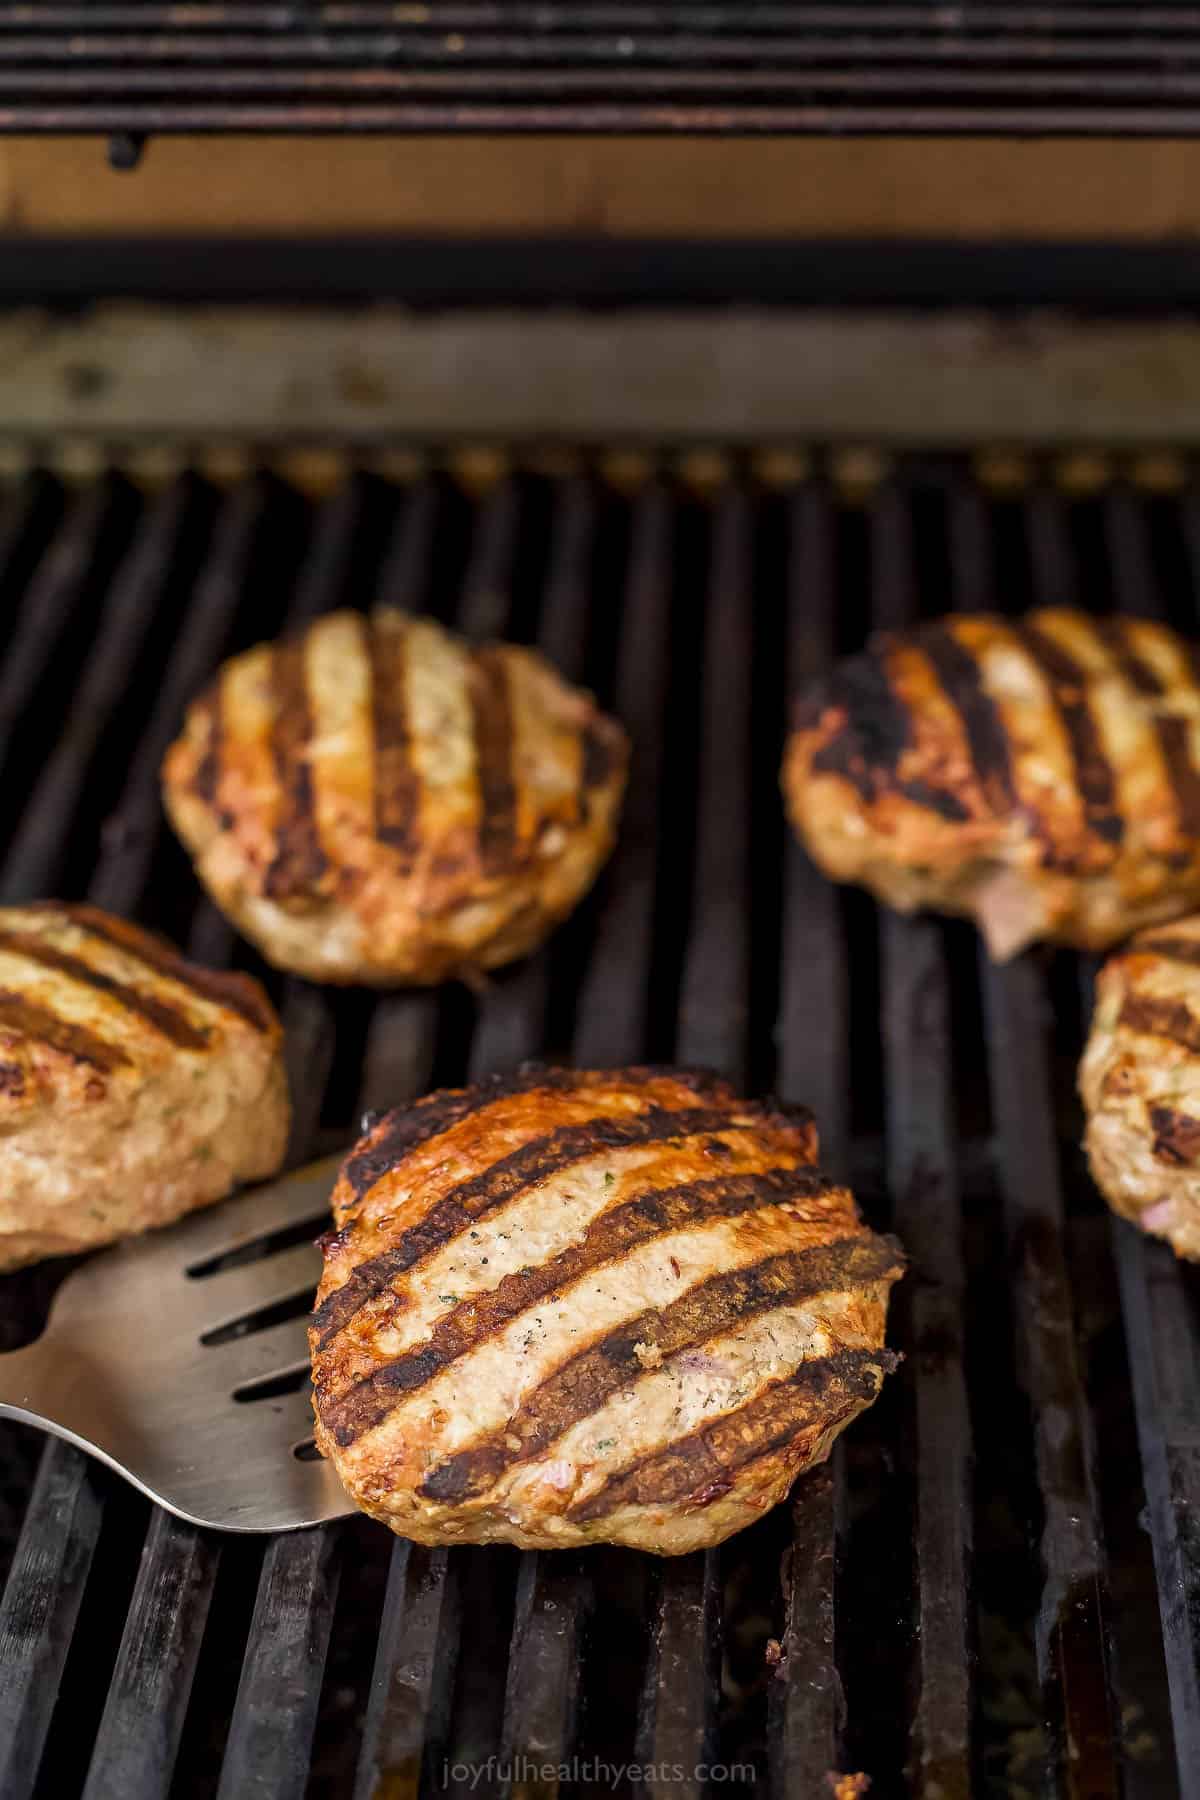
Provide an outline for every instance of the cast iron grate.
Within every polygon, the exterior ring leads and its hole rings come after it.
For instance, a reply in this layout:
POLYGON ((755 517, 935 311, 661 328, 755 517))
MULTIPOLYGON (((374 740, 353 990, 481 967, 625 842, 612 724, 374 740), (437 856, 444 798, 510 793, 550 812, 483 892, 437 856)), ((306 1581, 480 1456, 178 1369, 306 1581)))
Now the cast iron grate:
POLYGON ((137 133, 178 131, 528 131, 1192 133, 1200 126, 1200 18, 1181 0, 1144 7, 1113 0, 1055 0, 1050 4, 870 4, 860 0, 740 0, 534 0, 432 0, 409 6, 386 0, 198 0, 182 8, 165 0, 6 0, 0 7, 0 130, 125 133, 119 160, 136 161, 137 133))
MULTIPOLYGON (((68 490, 36 473, 9 488, 0 511, 0 588, 8 627, 0 672, 0 899, 84 894, 164 928, 211 960, 253 961, 206 902, 159 818, 155 766, 189 695, 225 652, 320 609, 379 596, 488 632, 537 641, 627 719, 639 757, 620 850, 595 895, 545 952, 487 989, 373 998, 270 978, 288 1027, 298 1159, 347 1138, 360 1111, 537 1054, 602 1063, 647 1056, 705 1062, 815 1106, 831 1165, 851 1173, 872 1222, 901 1231, 915 1264, 896 1301, 892 1337, 907 1359, 881 1399, 786 1506, 714 1554, 661 1564, 615 1551, 549 1556, 408 1547, 364 1521, 269 1542, 209 1539, 155 1512, 68 1448, 7 1426, 0 1433, 0 1795, 255 1800, 430 1793, 594 1794, 638 1786, 620 1766, 654 1764, 653 1792, 821 1795, 829 1770, 868 1772, 879 1795, 1200 1793, 1200 1395, 1195 1276, 1104 1213, 1082 1172, 1073 1081, 1088 975, 1065 955, 987 968, 966 927, 881 916, 866 898, 825 885, 784 833, 775 781, 786 689, 875 624, 962 604, 1017 605, 1027 594, 1196 619, 1200 488, 1151 493, 1117 481, 1072 498, 1035 466, 1024 486, 982 487, 968 458, 900 459, 890 475, 851 488, 778 453, 756 462, 710 455, 660 467, 611 458, 525 473, 470 459, 393 485, 361 471, 315 503, 264 473, 218 491, 191 474, 143 494, 117 474, 68 490)), ((53 1271, 5 1280, 0 1327, 9 1343, 34 1329, 53 1271)))

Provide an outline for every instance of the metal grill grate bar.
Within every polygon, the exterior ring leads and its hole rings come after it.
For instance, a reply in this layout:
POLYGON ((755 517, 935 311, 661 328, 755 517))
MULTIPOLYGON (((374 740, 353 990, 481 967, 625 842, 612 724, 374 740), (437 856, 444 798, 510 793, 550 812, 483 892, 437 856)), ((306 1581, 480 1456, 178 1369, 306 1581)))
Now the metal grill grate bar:
MULTIPOLYGON (((549 1796, 559 1792, 558 1770, 574 1749, 578 1726, 584 1633, 594 1597, 592 1572, 579 1554, 534 1552, 523 1556, 518 1574, 501 1741, 507 1774, 500 1779, 501 1792, 523 1793, 532 1785, 549 1796), (553 1768, 554 1774, 529 1776, 519 1772, 524 1761, 553 1768)), ((569 484, 559 512, 551 572, 538 642, 575 679, 581 679, 585 668, 591 597, 587 555, 592 525, 592 499, 585 486, 569 484)), ((504 1005, 511 1021, 515 1004, 522 1004, 526 1032, 525 1057, 537 1048, 546 1019, 550 950, 533 957, 526 970, 510 976, 504 1005)), ((577 1019, 572 1046, 574 1062, 585 1067, 596 1063, 583 1021, 577 1019)), ((481 1066, 492 1032, 485 1016, 476 1053, 481 1066)), ((505 1034, 504 1051, 511 1055, 516 1043, 510 1022, 505 1034)))
POLYGON ((27 721, 30 700, 45 680, 64 633, 82 604, 101 552, 101 537, 110 515, 111 491, 107 483, 90 486, 76 497, 61 530, 52 538, 32 578, 8 646, 0 679, 0 764, 8 761, 16 728, 27 721))
POLYGON ((1098 1795, 1118 1792, 1103 1552, 1089 1460, 1090 1436, 1075 1350, 1070 1282, 1061 1251, 1062 1201, 1046 1093, 1049 1071, 1043 1041, 1044 1003, 1035 967, 1026 961, 986 971, 985 990, 994 1049, 992 1069, 1015 1281, 1023 1364, 1034 1414, 1039 1480, 1045 1510, 1041 1541, 1046 1576, 1036 1641, 1049 1721, 1057 1724, 1078 1760, 1082 1791, 1098 1795))
MULTIPOLYGON (((1074 1296, 1064 1253, 1064 1211, 1054 1131, 1043 985, 1035 958, 1029 953, 1002 967, 981 958, 983 995, 992 1051, 989 1068, 1014 1286, 1019 1365, 1032 1410, 1039 1485, 1043 1506, 1040 1543, 1044 1582, 1035 1640, 1048 1728, 1061 1739, 1049 1748, 1054 1758, 1069 1744, 1080 1792, 1116 1795, 1120 1786, 1104 1553, 1092 1462, 1093 1446, 1078 1358, 1074 1296)), ((1047 583, 1037 598, 1069 594, 1068 557, 1057 508, 1036 495, 1030 532, 1035 581, 1047 583)), ((970 539, 976 554, 955 566, 955 600, 961 607, 986 606, 993 600, 992 564, 979 533, 970 539)))
POLYGON ((96 625, 102 654, 88 663, 71 699, 69 729, 61 736, 39 774, 6 862, 5 892, 51 892, 57 884, 69 846, 58 815, 58 794, 84 790, 100 746, 128 689, 129 674, 144 651, 177 554, 191 498, 187 484, 181 482, 166 491, 146 512, 114 581, 111 598, 96 625))
MULTIPOLYGON (((933 921, 884 913, 881 918, 888 1185, 893 1199, 893 1221, 914 1271, 897 1296, 909 1348, 904 1369, 915 1496, 915 1562, 918 1680, 915 1702, 913 1788, 917 1794, 967 1800, 972 1791, 971 1750, 973 1631, 968 1609, 971 1589, 971 1431, 964 1371, 964 1264, 951 1109, 949 994, 942 932, 933 921)), ((890 489, 874 508, 873 621, 877 628, 899 627, 915 615, 911 516, 899 493, 890 489)), ((958 489, 959 521, 950 538, 961 556, 980 525, 978 506, 964 522, 958 489)))
POLYGON ((577 1030, 598 1067, 614 1067, 646 1055, 649 1049, 651 965, 664 772, 664 733, 669 684, 671 511, 666 493, 650 485, 634 500, 614 704, 634 743, 637 767, 629 782, 620 835, 611 866, 591 959, 583 978, 577 1005, 577 1030))
MULTIPOLYGON (((411 1568, 409 1546, 399 1541, 391 1546, 384 1612, 356 1776, 356 1794, 373 1794, 399 1771, 424 1771, 428 1781, 436 1751, 445 1743, 459 1636, 458 1604, 463 1593, 459 1556, 452 1567, 445 1552, 417 1551, 411 1568), (442 1692, 435 1703, 429 1686, 437 1668, 442 1692)), ((417 1096, 428 1084, 434 1063, 439 1004, 433 994, 383 996, 376 1008, 369 1033, 359 1109, 374 1113, 417 1096)), ((438 512, 438 494, 433 482, 423 481, 412 492, 395 531, 376 597, 381 603, 416 611, 431 600, 428 584, 438 512)))
MULTIPOLYGON (((461 1586, 444 1550, 431 1552, 396 1540, 391 1546, 383 1614, 356 1776, 355 1795, 373 1796, 401 1773, 413 1780, 421 1770, 430 1781, 434 1752, 445 1744, 458 1648, 458 1602, 461 1586), (435 1673, 439 1692, 432 1692, 435 1673)), ((359 1098, 361 1112, 380 1111, 414 1097, 426 1086, 434 1057, 438 1005, 431 995, 387 997, 376 1011, 359 1098)), ((402 536, 420 529, 420 513, 410 513, 402 527, 402 536)))
MULTIPOLYGON (((103 1517, 103 1499, 94 1468, 80 1453, 54 1440, 43 1453, 40 1483, 53 1500, 44 1511, 31 1504, 0 1609, 0 1632, 33 1629, 29 1647, 22 1653, 14 1643, 0 1723, 4 1749, 19 1755, 1 1786, 15 1798, 32 1790, 103 1517)), ((166 576, 165 557, 177 539, 185 495, 171 494, 116 575, 108 616, 118 627, 110 637, 102 628, 84 696, 93 710, 93 742, 118 704, 140 618, 153 611, 166 576)), ((109 484, 99 484, 78 500, 60 548, 50 547, 28 595, 32 636, 17 640, 27 671, 64 646, 49 635, 47 619, 64 631, 74 622, 74 605, 92 581, 113 495, 109 484)), ((56 808, 60 834, 24 830, 4 868, 3 893, 10 900, 40 897, 51 887, 64 827, 76 818, 88 773, 88 758, 68 755, 52 796, 35 787, 30 805, 56 808)), ((95 869, 88 893, 100 904, 120 884, 128 906, 137 907, 145 889, 145 865, 138 869, 132 883, 117 874, 119 847, 109 840, 95 869)))
MULTIPOLYGON (((777 1800, 799 1793, 818 1793, 830 1770, 837 1768, 843 1709, 843 1691, 835 1660, 835 1573, 837 1528, 843 1475, 837 1446, 827 1466, 796 1487, 790 1502, 791 1532, 784 1563, 781 1662, 773 1674, 768 1697, 768 1739, 771 1791, 777 1800)), ((822 1163, 830 1173, 844 1179, 849 1149, 848 978, 836 895, 789 832, 784 847, 781 991, 776 1030, 778 1088, 785 1102, 810 1104, 819 1123, 822 1163)), ((799 693, 833 656, 837 587, 832 499, 821 484, 811 484, 792 497, 787 525, 787 694, 799 693)))
MULTIPOLYGON (((341 1531, 332 1527, 274 1539, 265 1552, 249 1644, 231 1720, 218 1800, 237 1800, 249 1793, 267 1800, 298 1800, 304 1790, 340 1576, 341 1531)), ((284 984, 283 1015, 293 1119, 288 1161, 302 1163, 315 1151, 322 1106, 334 1061, 336 1034, 334 1009, 329 994, 290 976, 284 984)), ((352 482, 321 506, 306 565, 286 614, 286 627, 293 630, 340 603, 363 501, 359 484, 352 482)))
MULTIPOLYGON (((186 1526, 156 1518, 149 1535, 91 1765, 88 1794, 126 1793, 165 1794, 169 1788, 219 1557, 219 1546, 186 1526), (146 1682, 155 1670, 160 1685, 155 1697, 155 1731, 145 1729, 146 1682), (149 1670, 142 1666, 150 1644, 170 1647, 149 1670)), ((227 644, 235 613, 245 604, 251 561, 265 521, 268 494, 261 483, 248 483, 234 493, 217 518, 204 574, 170 660, 168 675, 130 775, 120 810, 115 852, 101 895, 103 903, 126 911, 137 904, 137 887, 148 877, 159 832, 158 763, 188 699, 213 668, 227 644)), ((233 947, 233 935, 211 906, 202 903, 196 914, 188 948, 215 963, 228 963, 233 947)))
MULTIPOLYGON (((426 1090, 432 1074, 439 1005, 434 994, 419 992, 380 996, 368 1026, 360 1100, 361 1112, 382 1111, 426 1090)), ((437 517, 437 490, 430 480, 416 483, 402 505, 389 542, 375 596, 379 605, 393 605, 416 613, 429 599, 427 589, 437 517)))
MULTIPOLYGON (((260 483, 249 483, 233 492, 217 513, 203 573, 195 588, 179 634, 171 648, 160 689, 130 769, 116 815, 119 824, 91 892, 96 904, 118 911, 131 911, 149 878, 162 827, 158 768, 188 703, 216 667, 234 629, 235 618, 245 599, 251 558, 264 522, 266 495, 260 483)), ((211 960, 224 960, 210 951, 211 960)))
POLYGON ((220 1543, 162 1512, 155 1510, 150 1526, 85 1787, 83 1800, 122 1800, 129 1795, 168 1795, 220 1557, 220 1543))
MULTIPOLYGON (((1195 1523, 1200 1511, 1200 1367, 1184 1271, 1166 1245, 1149 1242, 1129 1224, 1113 1218, 1112 1237, 1131 1363, 1131 1376, 1145 1486, 1147 1518, 1153 1544, 1181 1795, 1190 1800, 1200 1793, 1200 1557, 1196 1555, 1195 1523)), ((1162 591, 1155 583, 1146 522, 1134 496, 1126 489, 1109 495, 1105 508, 1106 541, 1111 559, 1114 601, 1120 610, 1151 618, 1166 618, 1168 611, 1162 591)), ((1085 966, 1083 983, 1085 1007, 1091 998, 1091 969, 1085 966)))
MULTIPOLYGON (((461 1609, 468 1591, 463 1552, 417 1551, 412 1563, 402 1541, 392 1547, 385 1612, 359 1760, 356 1791, 364 1796, 421 1768, 427 1783, 447 1743, 461 1631, 461 1609), (388 1608, 401 1605, 405 1624, 403 1633, 394 1630, 388 1608), (428 1685, 434 1668, 439 1670, 439 1691, 435 1697, 428 1685)), ((463 586, 456 623, 473 637, 482 639, 503 633, 511 606, 511 575, 519 517, 519 499, 514 485, 506 483, 493 490, 480 513, 463 586)), ((515 985, 503 981, 486 999, 473 1044, 471 1078, 488 1071, 486 1046, 504 1042, 516 1063, 531 1055, 540 1041, 537 1000, 529 995, 529 971, 522 969, 515 985)), ((418 490, 380 591, 380 600, 412 608, 419 599, 431 554, 437 498, 429 485, 418 490)), ((415 1060, 432 1069, 437 1011, 433 997, 385 999, 392 1027, 401 1026, 402 1066, 406 1078, 415 1060)), ((380 1102, 389 1105, 420 1091, 420 1084, 387 1090, 379 1084, 380 1102)), ((389 1027, 373 1033, 372 1051, 395 1064, 396 1052, 387 1053, 389 1027)))
POLYGON ((250 1632, 250 1646, 243 1669, 224 1758, 218 1800, 240 1800, 248 1794, 264 1800, 300 1800, 307 1783, 318 1700, 339 1578, 337 1530, 324 1529, 297 1533, 273 1540, 266 1552, 250 1632))
MULTIPOLYGON (((685 1065, 718 1068, 740 1083, 748 1076, 750 801, 751 656, 752 624, 749 513, 745 494, 731 484, 718 499, 712 522, 712 574, 707 598, 699 725, 697 822, 690 923, 680 996, 677 1057, 685 1065)), ((703 1791, 695 1771, 712 1760, 718 1698, 721 1560, 717 1550, 669 1560, 660 1572, 641 1720, 642 1761, 689 1772, 682 1784, 672 1780, 670 1787, 686 1798, 703 1791)))
POLYGON ((93 1468, 77 1450, 54 1439, 45 1448, 0 1608, 0 1789, 13 1800, 32 1794, 102 1521, 103 1501, 93 1468))
POLYGON ((369 1800, 401 1784, 421 1783, 425 1792, 444 1786, 437 1758, 446 1742, 460 1635, 458 1617, 460 1561, 444 1547, 431 1549, 401 1541, 393 1547, 373 1682, 355 1791, 356 1800, 369 1800))

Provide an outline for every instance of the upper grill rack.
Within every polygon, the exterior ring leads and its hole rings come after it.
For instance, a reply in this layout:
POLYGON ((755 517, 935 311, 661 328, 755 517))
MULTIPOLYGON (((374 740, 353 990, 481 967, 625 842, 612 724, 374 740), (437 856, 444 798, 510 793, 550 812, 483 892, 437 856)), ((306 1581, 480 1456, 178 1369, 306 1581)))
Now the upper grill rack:
POLYGON ((745 0, 737 6, 714 0, 617 0, 581 5, 572 0, 429 0, 409 6, 386 0, 308 0, 200 0, 183 8, 158 0, 95 5, 27 0, 0 6, 0 130, 135 133, 182 131, 986 132, 1193 133, 1200 125, 1200 24, 1194 7, 1170 0, 1152 7, 1062 0, 1046 5, 863 4, 860 0, 745 0))
MULTIPOLYGON (((612 1551, 536 1556, 409 1547, 364 1521, 263 1543, 211 1540, 156 1512, 65 1445, 1 1430, 0 1795, 367 1798, 391 1790, 576 1793, 609 1786, 614 1765, 669 1765, 663 1791, 819 1795, 829 1770, 867 1770, 880 1794, 1200 1793, 1200 1565, 1195 1548, 1200 1400, 1194 1273, 1105 1214, 1082 1172, 1072 1078, 1086 1004, 1076 959, 1030 956, 1002 971, 981 963, 967 927, 894 918, 822 881, 784 832, 775 781, 786 690, 869 627, 952 606, 1070 598, 1196 622, 1200 488, 1147 493, 1118 481, 1071 498, 1043 476, 996 493, 978 485, 966 459, 901 460, 889 476, 860 457, 856 485, 775 455, 756 464, 714 455, 617 485, 584 460, 554 476, 500 470, 481 490, 436 472, 396 486, 356 474, 314 506, 266 475, 218 491, 190 475, 143 494, 115 475, 68 490, 37 474, 9 489, 0 508, 0 583, 13 621, 0 671, 0 759, 15 779, 0 827, 0 900, 79 893, 163 927, 211 961, 254 961, 208 904, 160 822, 156 766, 190 693, 228 651, 349 598, 430 608, 472 634, 534 639, 627 720, 638 758, 619 850, 596 895, 545 951, 481 994, 337 994, 271 977, 287 1026, 297 1160, 347 1137, 359 1112, 542 1053, 601 1063, 647 1057, 703 1061, 816 1108, 829 1164, 851 1175, 873 1224, 899 1230, 913 1258, 890 1332, 906 1363, 794 1500, 716 1553, 664 1563, 612 1551), (577 1780, 543 1774, 575 1756, 577 1780)), ((0 1330, 30 1332, 46 1281, 9 1277, 0 1330)))

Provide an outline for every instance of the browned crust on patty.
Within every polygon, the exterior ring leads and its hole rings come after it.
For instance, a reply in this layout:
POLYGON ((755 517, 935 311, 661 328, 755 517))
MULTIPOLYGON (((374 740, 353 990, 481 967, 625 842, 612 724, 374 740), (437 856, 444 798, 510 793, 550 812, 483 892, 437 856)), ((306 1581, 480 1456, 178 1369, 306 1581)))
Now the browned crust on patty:
POLYGON ((1200 1119, 1171 1107, 1152 1104, 1148 1109, 1150 1125, 1153 1132, 1153 1154, 1161 1160, 1176 1166, 1192 1165, 1200 1155, 1200 1119))
POLYGON ((276 710, 271 742, 279 786, 280 806, 275 826, 277 849, 264 878, 264 893, 272 898, 287 900, 313 893, 329 867, 317 830, 313 781, 310 757, 313 723, 306 672, 306 644, 303 638, 278 644, 273 651, 272 673, 276 710))
POLYGON ((8 931, 0 927, 0 948, 20 955, 44 968, 54 970, 107 995, 138 1016, 173 1043, 186 1048, 201 1049, 208 1043, 210 1034, 205 1027, 196 1024, 180 1009, 169 1004, 164 998, 102 972, 84 958, 25 933, 8 931))
POLYGON ((593 1119, 557 1128, 495 1163, 486 1172, 458 1185, 417 1225, 405 1232, 391 1248, 359 1266, 348 1282, 318 1308, 313 1318, 319 1346, 323 1348, 351 1321, 357 1311, 399 1275, 451 1240, 474 1219, 511 1200, 538 1183, 600 1150, 671 1141, 715 1130, 728 1123, 726 1114, 718 1108, 664 1109, 653 1107, 631 1117, 593 1119))
POLYGON ((324 1421, 339 1443, 347 1444, 385 1417, 395 1394, 413 1392, 544 1297, 611 1262, 637 1245, 700 1218, 730 1217, 795 1196, 815 1197, 831 1186, 815 1169, 773 1170, 750 1176, 713 1177, 650 1193, 600 1216, 577 1243, 538 1267, 527 1267, 505 1278, 492 1293, 454 1308, 437 1325, 426 1344, 379 1368, 324 1409, 324 1421))
POLYGON ((705 1506, 730 1488, 742 1468, 779 1449, 785 1449, 816 1425, 827 1430, 831 1405, 837 1411, 839 1395, 846 1395, 842 1413, 851 1416, 876 1397, 884 1377, 898 1366, 898 1356, 886 1350, 858 1349, 807 1361, 731 1416, 724 1417, 668 1447, 644 1457, 612 1477, 586 1501, 569 1509, 569 1516, 581 1522, 598 1521, 623 1506, 705 1506))
POLYGON ((370 663, 370 689, 375 752, 372 787, 375 835, 380 842, 391 847, 407 868, 416 847, 421 785, 412 757, 411 725, 405 695, 407 658, 405 633, 397 627, 394 615, 379 613, 366 622, 370 663))
POLYGON ((666 1309, 644 1312, 562 1364, 526 1399, 520 1418, 509 1422, 506 1431, 433 1468, 419 1490, 432 1500, 458 1500, 486 1491, 511 1464, 545 1450, 641 1369, 646 1349, 663 1360, 681 1351, 700 1349, 734 1324, 765 1310, 839 1287, 875 1281, 899 1274, 902 1261, 898 1245, 892 1239, 847 1238, 822 1246, 786 1254, 712 1278, 666 1309))
MULTIPOLYGON (((311 1333, 318 1442, 364 1508, 419 1541, 588 1542, 597 1537, 671 1550, 717 1541, 777 1496, 872 1396, 891 1361, 881 1345, 887 1290, 903 1269, 899 1246, 862 1226, 849 1193, 820 1174, 809 1117, 742 1100, 718 1077, 652 1068, 612 1071, 532 1070, 426 1100, 377 1122, 343 1169, 311 1333), (678 1525, 654 1510, 675 1507, 666 1467, 718 1456, 740 1431, 745 1448, 706 1500, 696 1491, 685 1502, 691 1523, 678 1525), (698 1403, 708 1412, 701 1431, 687 1423, 698 1403), (678 1425, 662 1409, 673 1394, 678 1425)), ((698 1488, 716 1479, 704 1462, 698 1488)))
POLYGON ((1096 982, 1096 1005, 1081 1064, 1079 1085, 1087 1116, 1085 1141, 1093 1177, 1113 1209, 1151 1233, 1165 1237, 1179 1255, 1200 1261, 1200 915, 1179 919, 1169 932, 1145 931, 1106 962, 1096 982))
POLYGON ((0 910, 0 1268, 17 1267, 44 1256, 91 1249, 134 1231, 162 1225, 223 1196, 236 1181, 273 1174, 287 1142, 288 1105, 279 1026, 256 983, 209 975, 139 928, 91 907, 43 902, 0 910))
POLYGON ((10 990, 0 988, 0 1035, 14 1034, 53 1049, 74 1062, 85 1064, 104 1074, 130 1065, 132 1059, 120 1045, 110 1042, 92 1030, 59 1017, 49 1008, 10 990))
POLYGON ((1193 1052, 1200 1054, 1200 1021, 1184 1002, 1151 996, 1131 994, 1123 1003, 1118 1022, 1132 1031, 1167 1039, 1193 1052))
POLYGON ((385 607, 368 616, 344 612, 322 615, 300 633, 235 657, 191 707, 183 734, 169 750, 162 769, 167 810, 215 899, 274 963, 315 979, 388 985, 432 981, 513 960, 537 944, 584 893, 613 845, 629 749, 623 731, 533 651, 501 643, 472 647, 430 622, 385 607))
POLYGON ((278 1032, 278 1020, 262 986, 255 978, 241 972, 213 970, 191 961, 161 935, 84 903, 58 905, 57 902, 38 903, 50 910, 60 910, 83 931, 109 943, 131 955, 151 969, 190 988, 206 1000, 237 1014, 254 1029, 265 1033, 278 1032))
POLYGON ((1006 955, 1038 935, 1097 949, 1200 902, 1200 691, 1194 647, 1157 622, 1100 618, 1053 607, 1018 618, 963 613, 874 638, 866 650, 838 665, 799 702, 782 774, 791 818, 819 863, 838 879, 860 880, 902 911, 925 905, 977 916, 996 955, 1006 955))
POLYGON ((473 716, 480 801, 478 832, 479 857, 484 870, 492 874, 508 869, 514 856, 517 800, 513 769, 513 723, 505 657, 498 647, 483 647, 474 653, 470 678, 470 696, 473 716))

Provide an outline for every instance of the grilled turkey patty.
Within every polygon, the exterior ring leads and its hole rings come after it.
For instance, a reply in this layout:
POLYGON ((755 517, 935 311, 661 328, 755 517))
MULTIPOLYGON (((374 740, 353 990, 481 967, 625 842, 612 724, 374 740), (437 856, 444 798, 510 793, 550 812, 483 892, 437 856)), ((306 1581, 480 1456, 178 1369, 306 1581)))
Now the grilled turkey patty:
POLYGON ((400 1534, 424 1543, 505 1541, 536 1548, 609 1541, 673 1555, 719 1542, 775 1505, 801 1471, 825 1457, 835 1436, 873 1398, 894 1360, 883 1347, 888 1290, 903 1266, 898 1246, 861 1225, 850 1193, 820 1176, 813 1125, 737 1098, 726 1082, 685 1072, 636 1068, 608 1073, 540 1069, 433 1096, 387 1115, 357 1145, 342 1169, 311 1332, 317 1440, 357 1504, 400 1534))
POLYGON ((975 917, 998 959, 1041 937, 1093 949, 1107 948, 1138 927, 1174 917, 1200 901, 1200 703, 1196 648, 1162 625, 1138 618, 1093 618, 1065 609, 1045 609, 1018 619, 962 614, 873 640, 866 651, 838 665, 799 705, 784 764, 783 782, 791 818, 817 861, 835 879, 861 882, 901 911, 927 906, 975 917))
POLYGON ((53 1254, 86 1249, 176 1218, 225 1194, 236 1180, 271 1174, 281 1161, 289 1122, 279 1026, 260 986, 246 975, 213 973, 188 962, 164 940, 90 906, 46 904, 0 910, 0 1268, 10 1268, 53 1254))
POLYGON ((346 611, 323 616, 297 637, 258 646, 224 665, 214 684, 194 705, 164 764, 164 796, 169 814, 215 900, 273 963, 318 980, 386 985, 431 982, 508 962, 535 947, 588 889, 612 845, 624 786, 627 746, 623 731, 533 651, 503 644, 472 648, 431 621, 383 608, 368 617, 346 611))
POLYGON ((1179 1255, 1200 1261, 1200 914, 1145 932, 1108 961, 1098 977, 1095 1012, 1080 1068, 1080 1088, 1087 1114, 1085 1142, 1093 1177, 1114 1210, 1149 1232, 1167 1239, 1179 1255))

